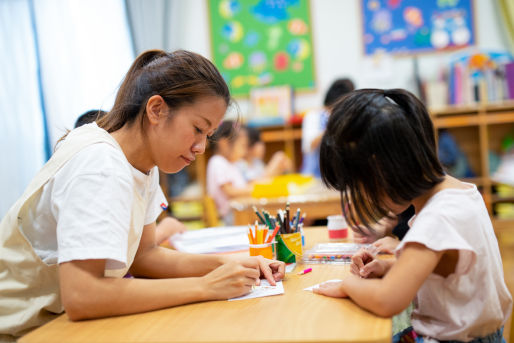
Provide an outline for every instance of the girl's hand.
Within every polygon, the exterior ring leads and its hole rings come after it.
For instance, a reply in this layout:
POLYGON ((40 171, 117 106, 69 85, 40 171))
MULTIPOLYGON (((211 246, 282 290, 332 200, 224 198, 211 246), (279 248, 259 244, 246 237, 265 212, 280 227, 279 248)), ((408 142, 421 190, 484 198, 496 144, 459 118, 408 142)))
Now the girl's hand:
POLYGON ((354 274, 359 276, 363 278, 379 278, 385 275, 388 269, 386 264, 387 263, 381 260, 376 259, 364 265, 361 269, 357 268, 355 264, 351 264, 351 272, 354 274))
POLYGON ((390 266, 389 262, 383 260, 379 260, 375 258, 375 254, 369 249, 363 248, 355 254, 352 258, 352 264, 350 265, 350 269, 351 273, 364 278, 379 278, 385 275, 389 269, 390 266))
POLYGON ((344 292, 342 285, 343 281, 338 281, 340 282, 326 282, 321 284, 317 287, 313 289, 313 293, 319 294, 327 296, 339 298, 348 297, 348 296, 346 292, 344 292))
POLYGON ((394 251, 400 242, 399 240, 389 236, 379 239, 372 245, 376 247, 378 252, 392 254, 394 253, 394 251))
POLYGON ((228 299, 249 293, 253 286, 259 282, 260 271, 257 261, 250 261, 246 263, 242 263, 238 261, 234 260, 224 264, 202 277, 204 284, 206 296, 205 300, 215 300, 228 299))

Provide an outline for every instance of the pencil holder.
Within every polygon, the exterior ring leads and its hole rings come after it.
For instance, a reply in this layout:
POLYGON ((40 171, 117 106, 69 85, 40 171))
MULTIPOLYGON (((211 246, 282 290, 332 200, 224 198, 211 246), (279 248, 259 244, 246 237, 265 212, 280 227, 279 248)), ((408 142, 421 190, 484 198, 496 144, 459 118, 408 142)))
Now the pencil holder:
POLYGON ((277 259, 286 263, 293 263, 300 259, 302 255, 302 237, 300 232, 294 232, 296 233, 285 234, 281 234, 276 236, 277 244, 276 251, 277 249, 277 259))
POLYGON ((262 256, 265 258, 270 259, 274 259, 274 242, 270 242, 272 243, 254 244, 249 244, 249 250, 250 256, 262 256))

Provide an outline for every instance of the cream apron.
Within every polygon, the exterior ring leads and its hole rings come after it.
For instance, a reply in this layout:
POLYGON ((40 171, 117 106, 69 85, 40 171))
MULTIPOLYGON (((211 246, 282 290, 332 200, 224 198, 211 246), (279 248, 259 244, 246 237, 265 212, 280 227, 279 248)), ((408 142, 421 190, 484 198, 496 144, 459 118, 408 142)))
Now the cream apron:
MULTIPOLYGON (((22 222, 29 220, 27 210, 39 197, 45 184, 54 176, 59 169, 79 151, 89 145, 97 143, 107 143, 121 150, 117 142, 104 130, 98 128, 95 123, 81 127, 71 132, 52 157, 43 167, 35 177, 19 200, 12 206, 0 224, 0 341, 20 336, 54 318, 56 314, 63 312, 63 308, 60 297, 58 270, 58 264, 48 265, 39 258, 26 238, 20 230, 22 222)), ((128 238, 127 263, 125 268, 117 270, 105 270, 105 276, 114 277, 123 277, 127 272, 134 259, 140 240, 144 223, 144 213, 146 208, 147 196, 143 199, 138 192, 134 190, 134 197, 131 222, 128 238)))

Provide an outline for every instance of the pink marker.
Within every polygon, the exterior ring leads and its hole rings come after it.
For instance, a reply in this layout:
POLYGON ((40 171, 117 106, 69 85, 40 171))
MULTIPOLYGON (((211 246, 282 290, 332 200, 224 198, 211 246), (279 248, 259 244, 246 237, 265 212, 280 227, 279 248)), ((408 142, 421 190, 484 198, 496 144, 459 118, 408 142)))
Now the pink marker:
POLYGON ((306 269, 305 269, 302 271, 298 273, 298 275, 302 275, 308 273, 312 271, 312 268, 308 268, 306 269))

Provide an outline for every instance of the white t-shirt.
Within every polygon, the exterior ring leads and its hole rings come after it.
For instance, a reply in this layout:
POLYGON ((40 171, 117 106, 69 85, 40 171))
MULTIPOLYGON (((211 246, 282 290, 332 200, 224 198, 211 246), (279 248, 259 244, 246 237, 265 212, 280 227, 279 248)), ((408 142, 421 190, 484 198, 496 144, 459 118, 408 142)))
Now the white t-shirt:
POLYGON ((234 164, 230 163, 226 158, 220 155, 214 155, 209 160, 207 168, 207 192, 215 201, 218 211, 221 216, 225 216, 230 212, 229 199, 226 194, 222 191, 221 186, 230 183, 236 188, 242 188, 246 187, 247 183, 238 167, 234 164))
POLYGON ((430 198, 419 214, 413 217, 409 223, 411 227, 395 251, 399 256, 407 242, 418 242, 435 251, 452 250, 459 250, 459 257, 455 273, 445 277, 432 273, 418 291, 415 301, 415 308, 412 314, 412 324, 415 331, 419 334, 441 340, 454 340, 467 341, 493 333, 503 325, 511 312, 512 298, 504 282, 501 256, 491 222, 483 200, 475 185, 467 184, 469 189, 444 189, 430 198))
POLYGON ((161 206, 168 206, 159 184, 159 176, 157 166, 146 175, 130 165, 122 151, 106 143, 98 143, 86 147, 70 159, 49 181, 44 187, 41 194, 32 204, 29 210, 30 221, 25 221, 22 230, 37 254, 46 264, 60 263, 74 260, 107 259, 106 269, 117 269, 125 266, 127 254, 127 240, 131 218, 131 212, 135 188, 147 202, 144 225, 154 222, 162 210, 161 206))

